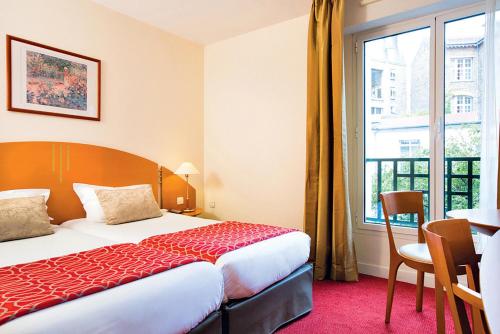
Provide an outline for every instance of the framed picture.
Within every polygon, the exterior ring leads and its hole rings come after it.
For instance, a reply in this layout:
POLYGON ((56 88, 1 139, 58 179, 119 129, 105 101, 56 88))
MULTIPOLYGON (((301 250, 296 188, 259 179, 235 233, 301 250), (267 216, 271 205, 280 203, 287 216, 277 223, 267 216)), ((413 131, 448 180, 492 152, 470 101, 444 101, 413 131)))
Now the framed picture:
POLYGON ((55 48, 12 36, 7 35, 7 106, 10 111, 31 113, 100 121, 100 60, 55 48))

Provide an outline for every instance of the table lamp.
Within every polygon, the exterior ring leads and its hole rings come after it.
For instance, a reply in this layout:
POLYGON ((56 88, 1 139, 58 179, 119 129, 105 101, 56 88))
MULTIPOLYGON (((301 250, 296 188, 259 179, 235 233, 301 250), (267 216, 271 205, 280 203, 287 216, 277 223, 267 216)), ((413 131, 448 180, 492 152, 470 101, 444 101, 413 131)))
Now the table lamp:
POLYGON ((197 168, 190 162, 183 162, 177 169, 174 174, 180 175, 184 175, 186 179, 186 209, 183 210, 183 212, 192 212, 196 210, 189 207, 189 175, 198 174, 199 174, 199 172, 197 168))

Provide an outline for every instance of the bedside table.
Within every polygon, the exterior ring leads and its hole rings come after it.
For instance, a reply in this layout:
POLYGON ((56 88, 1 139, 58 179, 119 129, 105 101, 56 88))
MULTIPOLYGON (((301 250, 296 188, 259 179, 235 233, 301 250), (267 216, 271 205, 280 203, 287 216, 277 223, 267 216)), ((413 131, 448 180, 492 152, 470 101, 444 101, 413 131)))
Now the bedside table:
POLYGON ((188 216, 195 217, 203 213, 203 210, 200 208, 196 208, 194 211, 190 212, 183 212, 180 214, 188 216))

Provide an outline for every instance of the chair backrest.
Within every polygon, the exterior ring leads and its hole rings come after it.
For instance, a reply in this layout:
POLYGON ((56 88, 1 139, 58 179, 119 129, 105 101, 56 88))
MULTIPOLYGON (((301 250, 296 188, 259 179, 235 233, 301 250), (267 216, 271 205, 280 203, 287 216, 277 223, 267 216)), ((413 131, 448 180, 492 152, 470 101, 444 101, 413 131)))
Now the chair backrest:
POLYGON ((440 283, 445 287, 454 321, 456 333, 471 333, 471 329, 465 308, 464 301, 472 305, 473 311, 473 317, 483 324, 474 324, 474 328, 480 328, 483 332, 488 330, 481 300, 479 293, 479 275, 478 258, 475 252, 470 225, 468 221, 464 219, 449 219, 430 222, 423 225, 422 229, 433 261, 435 274, 440 283), (458 281, 456 267, 462 265, 466 267, 469 288, 463 287, 458 281))
POLYGON ((393 236, 390 221, 390 217, 394 215, 403 214, 417 214, 418 234, 418 242, 422 244, 425 240, 421 228, 424 222, 423 193, 420 191, 396 191, 394 192, 389 192, 381 193, 380 196, 390 244, 391 252, 396 252, 396 250, 393 236))

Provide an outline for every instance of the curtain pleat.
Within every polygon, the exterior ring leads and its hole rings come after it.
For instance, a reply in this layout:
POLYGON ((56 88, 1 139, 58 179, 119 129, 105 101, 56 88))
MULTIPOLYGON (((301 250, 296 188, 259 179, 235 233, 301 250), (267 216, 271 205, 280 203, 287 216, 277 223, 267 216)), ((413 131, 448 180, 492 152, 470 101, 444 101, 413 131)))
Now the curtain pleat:
POLYGON ((314 274, 316 279, 328 279, 354 281, 358 279, 357 267, 352 232, 347 182, 347 158, 345 124, 343 61, 343 24, 344 0, 315 0, 312 6, 309 25, 308 48, 308 84, 307 107, 307 153, 305 208, 305 230, 311 237, 311 259, 315 265, 314 274))

